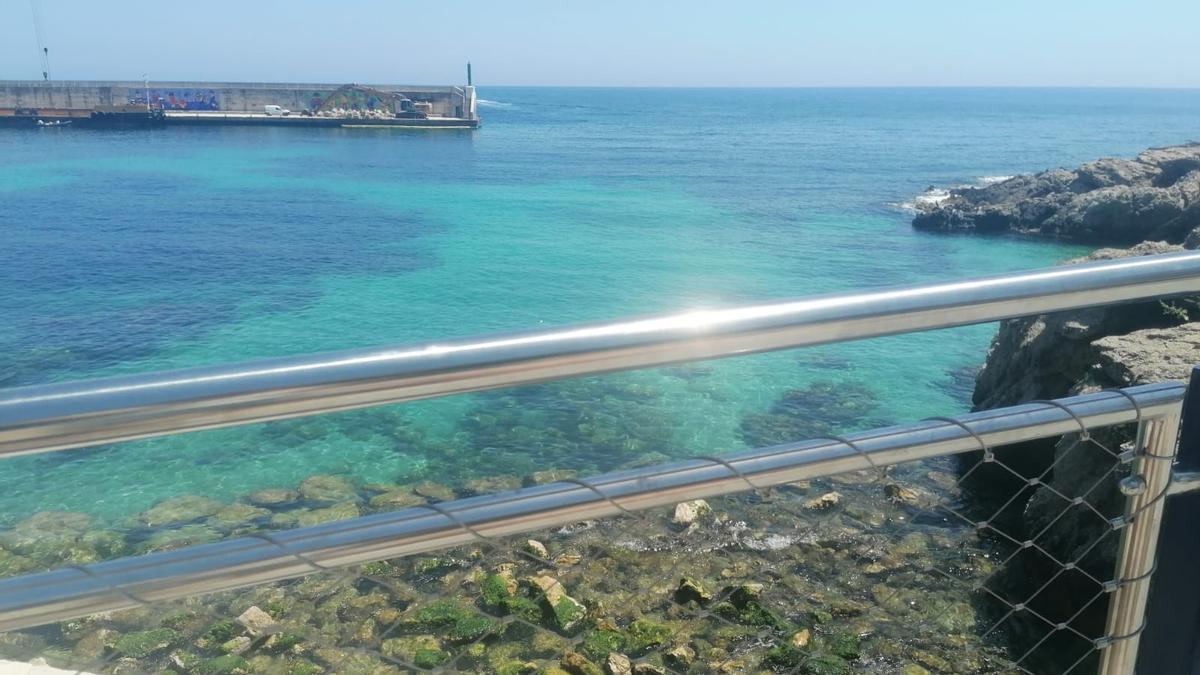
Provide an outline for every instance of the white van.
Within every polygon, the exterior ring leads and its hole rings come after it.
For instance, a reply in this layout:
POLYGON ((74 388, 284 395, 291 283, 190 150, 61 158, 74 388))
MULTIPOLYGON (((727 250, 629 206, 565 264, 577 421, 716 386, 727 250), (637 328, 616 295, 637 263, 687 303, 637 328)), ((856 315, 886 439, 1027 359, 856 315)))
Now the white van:
POLYGON ((264 108, 265 114, 269 116, 286 116, 290 115, 291 110, 285 109, 278 105, 265 105, 264 108))

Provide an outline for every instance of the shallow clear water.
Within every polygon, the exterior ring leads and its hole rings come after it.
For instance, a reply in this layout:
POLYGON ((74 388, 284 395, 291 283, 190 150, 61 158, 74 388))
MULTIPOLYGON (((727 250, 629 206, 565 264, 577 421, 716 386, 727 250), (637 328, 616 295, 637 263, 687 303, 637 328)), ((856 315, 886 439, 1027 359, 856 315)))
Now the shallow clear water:
MULTIPOLYGON (((1180 142, 1195 136, 1200 90, 708 90, 483 88, 484 127, 476 132, 371 130, 201 129, 113 132, 72 130, 6 131, 0 138, 0 385, 5 386, 504 330, 991 273, 1049 265, 1085 250, 1042 242, 916 234, 899 206, 931 185, 952 185, 1180 142)), ((746 426, 787 392, 823 381, 854 384, 858 401, 822 400, 803 409, 815 414, 843 405, 866 413, 838 418, 838 428, 909 420, 963 409, 967 404, 961 372, 982 362, 994 326, 980 326, 451 399, 16 459, 0 464, 0 524, 46 508, 85 511, 118 523, 166 496, 194 492, 228 499, 262 487, 291 486, 315 472, 347 473, 365 482, 463 478, 561 465, 600 471, 654 452, 674 456, 735 450, 762 436, 746 426)))

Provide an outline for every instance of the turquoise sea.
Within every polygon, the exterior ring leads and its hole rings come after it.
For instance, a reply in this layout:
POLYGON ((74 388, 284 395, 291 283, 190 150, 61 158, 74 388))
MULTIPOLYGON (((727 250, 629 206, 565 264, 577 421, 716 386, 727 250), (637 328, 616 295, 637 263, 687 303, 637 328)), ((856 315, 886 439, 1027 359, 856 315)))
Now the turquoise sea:
MULTIPOLYGON (((1200 90, 915 89, 741 90, 517 88, 483 87, 480 131, 185 129, 109 132, 57 129, 0 133, 0 387, 281 355, 547 326, 640 313, 715 306, 985 274, 1050 265, 1086 249, 1011 239, 937 236, 912 232, 904 205, 930 186, 951 186, 1200 138, 1200 90)), ((117 525, 166 496, 190 493, 229 499, 263 487, 290 487, 314 473, 341 473, 363 482, 460 481, 473 477, 557 467, 596 472, 631 462, 737 450, 791 433, 816 434, 951 413, 969 406, 970 370, 983 361, 994 326, 978 327, 787 352, 14 459, 0 462, 0 525, 49 509, 84 511, 117 525)))

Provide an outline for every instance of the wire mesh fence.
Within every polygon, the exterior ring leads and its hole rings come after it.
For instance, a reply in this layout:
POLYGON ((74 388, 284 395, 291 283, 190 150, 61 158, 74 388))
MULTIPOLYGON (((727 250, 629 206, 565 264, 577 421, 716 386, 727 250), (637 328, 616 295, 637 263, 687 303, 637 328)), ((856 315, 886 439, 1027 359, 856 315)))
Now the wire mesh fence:
MULTIPOLYGON (((1045 442, 1053 447, 988 447, 982 440, 973 454, 880 467, 864 452, 864 470, 764 489, 744 474, 744 492, 634 513, 616 503, 621 515, 507 538, 488 538, 462 523, 472 543, 439 552, 317 572, 301 579, 142 607, 0 635, 0 656, 79 672, 282 673, 362 672, 627 673, 1006 673, 1062 674, 1096 672, 1103 652, 1133 635, 1109 635, 1106 619, 1110 596, 1147 580, 1145 574, 1119 579, 1115 565, 1120 537, 1158 497, 1121 481, 1148 453, 1143 438, 1128 426, 1090 431, 1080 421, 1080 432, 1045 442), (1049 451, 1054 460, 1031 469, 1028 456, 1049 451), (1143 504, 1125 517, 1127 502, 1119 484, 1143 504)), ((383 510, 422 502, 438 512, 454 492, 428 484, 413 491, 376 491, 368 502, 383 510)), ((269 521, 234 532, 267 536, 271 526, 312 524, 280 507, 252 506, 273 513, 269 521)), ((321 519, 358 514, 358 497, 329 506, 321 519)), ((160 539, 172 546, 191 542, 185 522, 160 539)), ((587 480, 549 471, 540 480, 564 480, 595 490, 587 480)), ((19 571, 10 552, 6 572, 19 571)), ((971 427, 948 419, 978 439, 971 427)), ((738 471, 720 458, 705 458, 738 471)))

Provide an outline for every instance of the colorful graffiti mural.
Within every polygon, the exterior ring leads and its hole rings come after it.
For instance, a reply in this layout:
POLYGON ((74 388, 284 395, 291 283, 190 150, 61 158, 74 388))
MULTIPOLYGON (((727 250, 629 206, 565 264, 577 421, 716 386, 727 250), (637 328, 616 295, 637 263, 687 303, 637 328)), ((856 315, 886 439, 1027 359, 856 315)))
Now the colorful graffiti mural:
MULTIPOLYGON (((168 110, 220 110, 219 96, 215 90, 209 89, 164 89, 150 88, 148 92, 151 105, 168 110)), ((128 103, 142 105, 146 103, 147 90, 130 88, 128 92, 128 103)))
MULTIPOLYGON (((331 110, 335 109, 352 110, 379 110, 392 111, 396 94, 358 85, 345 85, 328 95, 324 100, 313 108, 317 110, 331 110)), ((315 94, 312 102, 316 102, 319 97, 315 94)))

